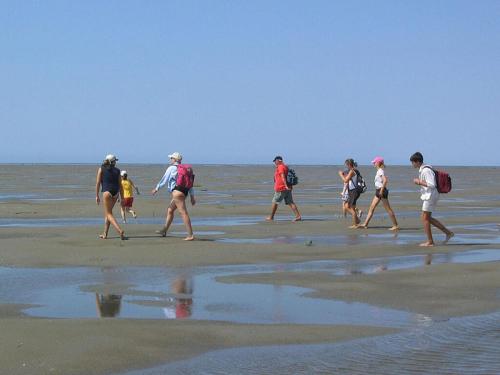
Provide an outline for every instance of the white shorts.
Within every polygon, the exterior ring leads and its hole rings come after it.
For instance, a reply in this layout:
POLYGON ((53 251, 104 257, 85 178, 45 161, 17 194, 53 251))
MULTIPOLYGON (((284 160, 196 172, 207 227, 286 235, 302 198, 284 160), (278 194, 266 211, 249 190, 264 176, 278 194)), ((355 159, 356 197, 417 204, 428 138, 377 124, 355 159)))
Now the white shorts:
POLYGON ((429 212, 434 212, 437 205, 437 199, 430 199, 432 200, 427 200, 423 201, 422 210, 422 211, 429 212))

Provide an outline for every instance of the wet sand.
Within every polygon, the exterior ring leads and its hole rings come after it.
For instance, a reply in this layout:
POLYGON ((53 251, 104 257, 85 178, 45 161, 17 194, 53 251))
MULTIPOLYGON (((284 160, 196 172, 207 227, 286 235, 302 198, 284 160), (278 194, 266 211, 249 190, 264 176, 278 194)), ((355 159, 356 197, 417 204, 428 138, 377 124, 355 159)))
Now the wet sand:
POLYGON ((372 327, 354 327, 287 325, 243 325, 213 322, 123 320, 104 319, 98 320, 69 320, 6 318, 0 319, 2 334, 0 347, 3 373, 16 374, 102 374, 146 367, 159 363, 187 358, 211 350, 250 345, 277 345, 291 343, 310 343, 338 341, 358 337, 388 333, 394 330, 372 327))
MULTIPOLYGON (((207 166, 197 168, 198 205, 189 209, 193 218, 225 219, 224 225, 195 226, 195 231, 213 231, 224 234, 200 234, 195 242, 184 242, 180 233, 173 237, 161 238, 153 232, 161 225, 167 200, 164 194, 154 198, 147 193, 164 171, 162 166, 125 166, 143 193, 133 203, 139 215, 137 224, 131 217, 125 227, 129 240, 121 242, 111 228, 109 240, 98 240, 101 225, 38 227, 22 227, 22 220, 80 218, 101 218, 101 208, 95 205, 92 187, 96 168, 92 166, 27 166, 19 168, 0 166, 6 184, 0 189, 0 220, 21 220, 19 225, 0 227, 0 265, 11 267, 144 266, 185 267, 243 264, 282 264, 333 259, 358 259, 401 255, 446 253, 478 249, 499 249, 494 223, 499 222, 500 202, 493 192, 475 184, 478 175, 496 184, 500 183, 496 168, 475 169, 447 168, 455 179, 455 190, 443 199, 436 214, 458 234, 471 241, 451 241, 448 245, 425 249, 417 246, 424 238, 418 216, 420 205, 417 189, 409 182, 415 173, 410 167, 389 169, 391 202, 402 228, 400 233, 415 236, 402 244, 370 241, 370 235, 386 234, 390 223, 382 207, 378 208, 369 230, 348 230, 349 220, 340 217, 339 184, 334 167, 295 167, 303 181, 296 189, 294 197, 305 220, 299 223, 291 223, 291 211, 283 206, 278 209, 278 220, 270 223, 262 220, 268 213, 272 191, 272 167, 245 167, 245 176, 241 176, 241 167, 220 168, 207 166), (219 243, 220 238, 235 239, 277 238, 273 243, 219 243), (278 239, 295 236, 313 238, 312 242, 292 243, 278 239), (334 245, 314 242, 314 236, 332 237, 337 241, 334 245), (248 219, 246 225, 231 225, 231 217, 248 219), (31 189, 33 179, 39 182, 31 189)), ((265 325, 194 321, 146 321, 134 319, 33 319, 23 315, 22 308, 0 299, 0 324, 3 336, 0 352, 0 363, 10 373, 102 374, 152 366, 218 349, 245 346, 330 342, 393 332, 388 328, 353 326, 265 325)), ((308 296, 362 302, 440 317, 465 316, 499 311, 500 262, 475 264, 440 264, 408 270, 388 271, 370 275, 335 276, 323 273, 291 272, 223 277, 219 281, 235 283, 266 283, 274 285, 294 285, 314 289, 308 296)), ((365 212, 373 194, 369 190, 358 202, 365 212)), ((366 181, 371 181, 374 170, 363 168, 366 181)), ((183 232, 183 226, 176 223, 172 232, 183 232)), ((445 237, 434 231, 437 244, 445 237)))

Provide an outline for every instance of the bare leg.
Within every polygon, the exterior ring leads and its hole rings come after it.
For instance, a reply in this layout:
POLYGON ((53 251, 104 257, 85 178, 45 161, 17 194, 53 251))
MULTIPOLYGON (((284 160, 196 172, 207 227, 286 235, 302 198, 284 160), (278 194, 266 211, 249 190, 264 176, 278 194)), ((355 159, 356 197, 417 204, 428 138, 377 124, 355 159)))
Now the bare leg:
POLYGON ((172 193, 173 197, 173 201, 177 207, 178 210, 181 216, 187 231, 187 237, 183 240, 190 241, 194 240, 194 236, 191 221, 187 209, 185 199, 186 201, 186 196, 182 192, 174 191, 172 193))
POLYGON ((431 218, 432 212, 422 211, 422 213, 421 218, 423 223, 424 231, 427 237, 427 242, 421 243, 420 246, 428 247, 430 246, 434 246, 434 243, 431 228, 431 218))
POLYGON ((348 228, 353 228, 351 229, 357 228, 360 222, 359 218, 356 211, 356 207, 354 206, 349 206, 348 209, 352 216, 353 224, 348 228))
POLYGON ((278 206, 278 204, 273 202, 272 205, 271 211, 271 215, 270 216, 265 219, 269 221, 275 220, 274 219, 274 217, 276 213, 278 206))
POLYGON ((125 208, 122 206, 120 207, 121 215, 123 223, 126 223, 126 215, 125 208))
POLYGON ((172 200, 167 208, 166 213, 166 218, 164 227, 160 231, 156 232, 160 234, 164 237, 165 237, 167 232, 173 221, 174 215, 175 210, 177 209, 177 205, 175 203, 173 199, 172 200))
POLYGON ((446 236, 445 243, 449 241, 454 235, 454 233, 447 229, 440 221, 436 219, 431 216, 430 219, 430 223, 442 231, 446 236))
POLYGON ((394 212, 392 209, 388 200, 383 198, 382 201, 383 204, 385 209, 387 212, 391 220, 393 225, 389 230, 399 230, 399 226, 396 219, 394 212))
POLYGON ((368 225, 373 216, 375 210, 380 201, 380 200, 378 197, 374 196, 371 203, 367 216, 364 223, 358 227, 361 228, 368 228, 368 225))
POLYGON ((99 235, 99 238, 104 239, 106 239, 109 231, 110 223, 106 216, 105 219, 104 226, 104 230, 103 234, 99 235))
POLYGON ((137 214, 136 213, 132 208, 128 208, 127 211, 135 218, 137 218, 137 214))
POLYGON ((358 217, 359 221, 360 221, 363 215, 363 211, 361 209, 355 208, 357 217, 358 217))
POLYGON ((289 206, 292 210, 295 215, 295 219, 294 217, 293 221, 301 221, 301 216, 299 211, 295 203, 291 203, 289 206))
POLYGON ((109 192, 103 192, 103 199, 104 203, 103 205, 105 213, 105 229, 104 233, 100 238, 107 238, 107 236, 110 224, 112 225, 119 234, 121 239, 125 239, 124 232, 118 224, 115 219, 112 211, 117 199, 118 198, 113 198, 109 192))

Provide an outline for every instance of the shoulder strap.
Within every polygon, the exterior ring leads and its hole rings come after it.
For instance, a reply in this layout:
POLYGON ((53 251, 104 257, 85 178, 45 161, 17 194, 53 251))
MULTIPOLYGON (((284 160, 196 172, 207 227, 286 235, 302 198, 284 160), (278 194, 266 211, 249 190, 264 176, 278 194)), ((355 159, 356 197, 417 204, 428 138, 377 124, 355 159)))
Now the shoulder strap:
POLYGON ((432 167, 428 165, 424 165, 423 168, 427 168, 431 170, 434 174, 435 176, 436 174, 436 170, 432 167))
MULTIPOLYGON (((438 182, 438 177, 437 173, 435 169, 428 165, 423 166, 424 170, 426 168, 430 169, 433 173, 434 177, 434 183, 436 184, 436 188, 437 188, 438 182)), ((423 176, 418 176, 421 177, 423 176)))

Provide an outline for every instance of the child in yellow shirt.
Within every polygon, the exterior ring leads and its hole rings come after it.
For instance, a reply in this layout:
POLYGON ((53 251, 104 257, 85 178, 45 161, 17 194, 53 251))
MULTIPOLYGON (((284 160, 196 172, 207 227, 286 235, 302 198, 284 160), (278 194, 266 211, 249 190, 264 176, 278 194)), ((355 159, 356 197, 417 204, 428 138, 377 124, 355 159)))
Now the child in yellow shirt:
POLYGON ((134 218, 137 218, 136 212, 132 208, 134 197, 134 189, 139 196, 140 193, 138 189, 129 178, 128 180, 127 171, 123 170, 121 172, 121 185, 120 189, 121 201, 121 214, 123 223, 126 223, 126 212, 131 213, 134 218))

